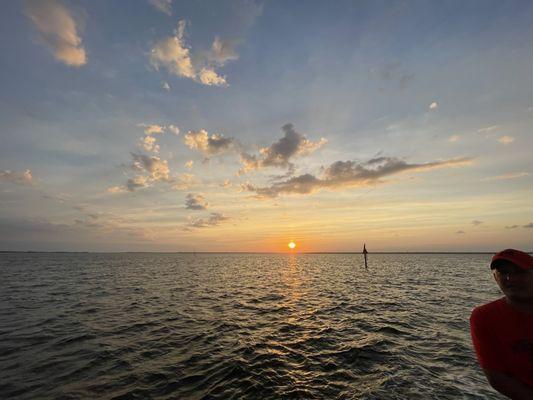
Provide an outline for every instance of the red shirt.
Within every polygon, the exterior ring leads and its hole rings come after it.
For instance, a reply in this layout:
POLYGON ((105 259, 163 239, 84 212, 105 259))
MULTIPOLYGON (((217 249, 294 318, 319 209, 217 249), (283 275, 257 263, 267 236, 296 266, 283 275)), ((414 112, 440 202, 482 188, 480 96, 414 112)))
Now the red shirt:
POLYGON ((508 304, 505 298, 497 300, 474 309, 471 315, 470 322, 472 339, 480 366, 484 369, 496 371, 505 373, 521 381, 527 385, 533 387, 533 315, 521 313, 508 304))

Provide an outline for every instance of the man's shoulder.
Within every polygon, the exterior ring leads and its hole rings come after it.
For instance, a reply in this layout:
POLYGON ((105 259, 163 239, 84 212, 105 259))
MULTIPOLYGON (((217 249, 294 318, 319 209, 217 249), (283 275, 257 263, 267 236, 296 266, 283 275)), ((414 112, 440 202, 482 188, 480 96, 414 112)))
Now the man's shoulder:
POLYGON ((482 319, 489 318, 493 316, 501 315, 501 313, 506 311, 506 303, 505 296, 501 298, 474 308, 471 315, 471 319, 482 319))

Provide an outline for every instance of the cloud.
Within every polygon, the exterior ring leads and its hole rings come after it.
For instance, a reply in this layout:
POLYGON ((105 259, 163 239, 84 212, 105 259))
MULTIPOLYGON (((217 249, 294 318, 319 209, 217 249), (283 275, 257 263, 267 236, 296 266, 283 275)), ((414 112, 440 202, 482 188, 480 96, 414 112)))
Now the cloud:
POLYGON ((268 147, 260 149, 260 155, 258 156, 245 153, 241 153, 241 161, 243 168, 238 172, 245 173, 251 170, 267 167, 280 167, 292 169, 293 165, 290 161, 292 157, 306 155, 311 153, 324 145, 328 141, 323 137, 317 142, 313 142, 309 140, 303 135, 297 132, 294 128, 293 124, 289 123, 281 127, 284 134, 282 138, 268 147))
POLYGON ((478 129, 477 132, 482 135, 486 138, 488 138, 492 137, 497 130, 501 129, 501 126, 499 125, 492 125, 482 128, 478 129))
POLYGON ((429 109, 432 110, 436 110, 438 107, 439 106, 437 102, 433 102, 429 105, 429 109))
POLYGON ((197 76, 197 81, 205 85, 214 86, 226 86, 227 84, 226 78, 217 74, 214 69, 210 68, 202 68, 197 76))
POLYGON ((232 185, 230 180, 229 179, 225 179, 227 180, 224 180, 224 182, 220 184, 221 187, 226 188, 233 186, 232 185))
POLYGON ((219 154, 232 148, 235 144, 235 140, 232 138, 227 138, 220 134, 214 134, 210 136, 206 130, 202 129, 197 131, 190 131, 185 134, 184 141, 189 148, 197 150, 207 156, 219 154))
POLYGON ((259 198, 274 198, 281 194, 310 194, 323 189, 339 189, 351 187, 359 187, 374 184, 383 183, 382 178, 409 171, 426 171, 441 168, 462 166, 470 164, 474 161, 470 158, 460 158, 416 164, 410 164, 398 158, 378 157, 363 163, 357 163, 353 161, 339 161, 335 162, 325 169, 322 177, 318 178, 311 174, 306 174, 290 178, 284 181, 274 183, 269 187, 256 187, 248 183, 242 186, 243 190, 255 192, 259 198))
POLYGON ((186 20, 179 20, 178 27, 173 36, 166 37, 157 41, 151 50, 150 55, 150 61, 153 67, 158 71, 162 66, 171 74, 184 78, 188 78, 204 85, 213 86, 227 86, 227 82, 225 77, 218 74, 215 68, 223 66, 227 61, 239 59, 234 47, 234 42, 224 41, 216 37, 211 47, 210 51, 197 53, 193 56, 190 48, 185 41, 186 20))
POLYGON ((112 186, 114 187, 109 187, 107 190, 108 193, 115 194, 123 193, 127 191, 127 188, 122 186, 112 186))
POLYGON ((220 213, 211 213, 209 218, 206 219, 202 218, 194 219, 191 223, 186 226, 192 228, 205 228, 218 226, 221 223, 230 219, 230 218, 220 213))
POLYGON ((156 140, 155 137, 148 135, 143 138, 139 139, 141 140, 141 147, 148 151, 156 153, 158 153, 160 149, 160 146, 156 144, 156 140))
POLYGON ((136 176, 136 177, 128 179, 127 184, 126 182, 126 187, 128 191, 133 191, 140 188, 147 187, 148 185, 148 178, 144 176, 136 176))
POLYGON ((163 125, 155 124, 149 124, 141 123, 136 126, 144 128, 144 132, 146 135, 163 134, 168 131, 169 132, 175 135, 179 135, 180 131, 178 126, 171 124, 167 126, 163 125))
POLYGON ((461 234, 459 235, 463 234, 466 234, 466 232, 462 230, 460 230, 455 233, 457 234, 461 234))
POLYGON ((165 91, 170 91, 171 88, 169 84, 165 81, 162 84, 163 89, 167 90, 165 91))
POLYGON ((192 169, 194 162, 193 160, 190 160, 185 163, 185 167, 188 169, 192 169))
POLYGON ((194 195, 195 194, 188 194, 186 197, 186 209, 193 210, 204 210, 208 208, 208 204, 204 197, 202 195, 198 194, 194 195))
POLYGON ((236 41, 225 41, 221 39, 217 36, 214 40, 210 51, 207 56, 211 62, 220 66, 224 65, 229 61, 238 60, 239 56, 236 51, 235 48, 238 42, 236 41))
POLYGON ((519 225, 510 225, 512 226, 507 226, 504 228, 509 229, 515 229, 519 227, 519 225))
POLYGON ((167 128, 169 131, 175 135, 179 135, 180 131, 178 126, 170 124, 167 128))
POLYGON ((533 222, 530 223, 525 225, 523 225, 523 228, 533 228, 533 222))
POLYGON ((448 138, 449 143, 450 142, 455 142, 459 141, 460 137, 459 135, 453 135, 448 138))
POLYGON ((69 66, 78 67, 85 65, 87 61, 86 51, 82 45, 82 40, 78 33, 76 22, 71 15, 68 9, 58 0, 26 0, 25 14, 33 23, 35 27, 40 33, 40 39, 44 45, 48 48, 57 60, 69 66))
POLYGON ((196 75, 190 56, 189 48, 185 45, 183 36, 185 31, 186 23, 183 19, 178 24, 178 28, 174 36, 167 37, 159 40, 151 50, 150 59, 151 64, 158 70, 162 66, 166 68, 169 73, 182 77, 195 79, 196 75))
POLYGON ((161 125, 155 124, 145 124, 141 123, 136 126, 143 127, 144 129, 144 133, 147 135, 159 134, 163 134, 165 130, 165 127, 161 125))
POLYGON ((31 170, 27 169, 24 171, 14 171, 8 170, 0 171, 0 182, 2 181, 9 182, 15 184, 27 186, 31 186, 33 183, 33 179, 32 175, 31 170))
POLYGON ((149 3, 153 6, 158 10, 170 16, 172 15, 172 0, 149 0, 149 3))
POLYGON ((171 181, 170 177, 170 173, 167 161, 158 157, 154 156, 149 156, 142 154, 131 153, 133 160, 131 167, 134 170, 140 171, 147 172, 151 181, 171 181))
POLYGON ((174 178, 173 181, 172 189, 177 190, 186 190, 190 188, 194 181, 194 176, 193 174, 183 173, 174 178))
POLYGON ((121 193, 128 191, 133 191, 140 188, 148 187, 155 183, 165 182, 174 190, 185 190, 190 188, 194 180, 194 175, 190 174, 182 174, 175 176, 171 176, 167 160, 162 159, 156 156, 151 156, 143 154, 131 153, 133 161, 128 167, 135 172, 145 173, 128 179, 125 186, 116 186, 108 188, 107 191, 112 194, 121 193))
POLYGON ((482 222, 484 221, 475 220, 474 219, 471 223, 473 224, 471 225, 478 226, 484 223, 482 222))
POLYGON ((488 177, 481 180, 483 181, 489 181, 506 180, 515 179, 527 176, 530 174, 526 172, 515 172, 513 173, 509 173, 501 175, 490 177, 488 177))
POLYGON ((498 138, 498 142, 499 142, 504 145, 507 145, 513 142, 514 142, 515 138, 510 136, 504 135, 506 136, 500 136, 502 137, 498 138))

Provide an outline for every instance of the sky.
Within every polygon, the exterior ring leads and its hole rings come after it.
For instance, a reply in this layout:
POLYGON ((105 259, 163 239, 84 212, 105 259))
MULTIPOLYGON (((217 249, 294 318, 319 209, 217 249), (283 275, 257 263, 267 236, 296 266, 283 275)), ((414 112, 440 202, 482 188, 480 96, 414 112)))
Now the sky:
POLYGON ((528 1, 384 1, 134 0, 126 2, 117 0, 3 0, 0 24, 0 250, 69 251, 211 251, 285 252, 292 240, 301 252, 361 251, 364 242, 369 251, 496 251, 507 247, 533 251, 533 3, 528 1))

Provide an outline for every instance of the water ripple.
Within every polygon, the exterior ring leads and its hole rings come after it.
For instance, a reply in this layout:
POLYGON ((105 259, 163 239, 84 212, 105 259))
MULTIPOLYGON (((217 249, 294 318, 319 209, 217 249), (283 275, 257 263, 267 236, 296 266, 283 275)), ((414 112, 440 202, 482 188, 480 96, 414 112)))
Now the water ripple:
POLYGON ((370 271, 363 270, 359 255, 111 254, 0 254, 0 392, 4 398, 109 399, 359 399, 501 399, 487 385, 475 361, 469 338, 468 319, 471 308, 497 295, 486 269, 487 255, 371 255, 370 271), (470 280, 466 280, 461 265, 469 265, 470 280))

